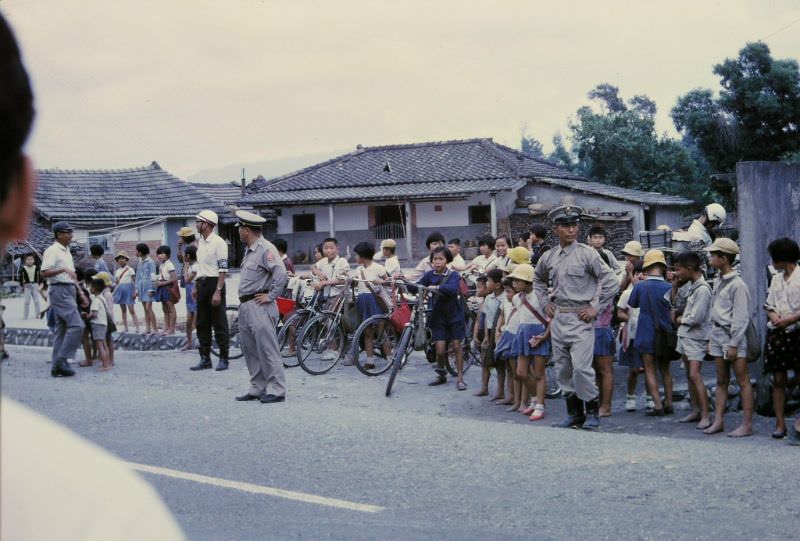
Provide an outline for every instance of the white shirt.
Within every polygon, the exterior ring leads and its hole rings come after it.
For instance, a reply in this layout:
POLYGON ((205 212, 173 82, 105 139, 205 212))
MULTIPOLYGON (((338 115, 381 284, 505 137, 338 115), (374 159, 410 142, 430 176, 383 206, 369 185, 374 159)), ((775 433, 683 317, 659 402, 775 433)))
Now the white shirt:
MULTIPOLYGON (((57 242, 55 242, 44 251, 41 266, 42 271, 63 269, 67 269, 74 272, 75 271, 74 260, 68 248, 57 242)), ((65 283, 69 284, 74 283, 67 273, 61 273, 47 278, 48 284, 65 283)))
POLYGON ((160 280, 167 281, 171 280, 170 273, 175 271, 175 267, 171 260, 166 260, 161 264, 159 273, 160 275, 160 280))
POLYGON ((800 312, 800 267, 796 267, 790 276, 788 280, 786 280, 783 272, 776 274, 772 279, 768 292, 766 304, 767 308, 775 312, 781 316, 786 316, 800 312))
POLYGON ((384 266, 388 275, 392 276, 396 273, 401 273, 401 267, 397 256, 393 256, 386 259, 384 266))
POLYGON ((106 303, 101 294, 97 295, 91 295, 91 299, 90 312, 96 312, 96 317, 92 319, 92 323, 103 325, 107 325, 107 312, 106 303))
MULTIPOLYGON (((345 277, 350 270, 350 266, 346 259, 337 255, 333 261, 329 261, 327 257, 324 257, 316 263, 317 268, 322 272, 325 277, 324 280, 337 280, 345 277)), ((323 294, 327 297, 336 296, 340 294, 344 286, 340 285, 338 286, 325 286, 323 294)))
POLYGON ((432 263, 430 260, 430 256, 426 256, 420 260, 415 268, 407 273, 406 274, 406 278, 411 281, 415 282, 422 278, 424 274, 433 269, 432 263))
POLYGON ((133 282, 135 277, 135 271, 132 267, 126 266, 120 268, 115 271, 115 282, 119 285, 128 284, 133 282))
POLYGON ((187 276, 185 279, 186 283, 194 283, 198 270, 198 265, 196 262, 191 264, 188 268, 187 276))
POLYGON ((512 301, 508 300, 504 292, 503 294, 504 298, 502 303, 502 307, 504 318, 504 324, 502 328, 503 331, 507 331, 513 334, 516 334, 519 324, 518 311, 515 311, 512 301))
MULTIPOLYGON (((376 279, 384 279, 388 277, 386 269, 381 265, 374 262, 368 266, 370 267, 365 267, 360 264, 352 275, 355 278, 373 281, 376 279)), ((357 295, 364 293, 371 293, 366 283, 362 282, 357 282, 357 286, 356 291, 357 295)), ((377 291, 384 286, 372 284, 372 288, 377 291)))
POLYGON ((696 218, 690 225, 687 231, 692 235, 703 242, 706 246, 710 246, 713 242, 705 226, 696 218))
POLYGON ((198 273, 196 278, 214 277, 218 277, 221 272, 227 272, 228 268, 228 248, 227 244, 220 236, 215 233, 211 233, 206 240, 200 235, 198 240, 197 253, 197 257, 198 273))
POLYGON ((631 340, 635 337, 638 324, 639 308, 634 308, 629 306, 628 303, 630 296, 633 290, 633 285, 630 285, 627 289, 622 292, 617 304, 617 308, 621 308, 626 310, 628 315, 627 327, 628 329, 628 335, 631 340))
POLYGON ((487 266, 495 261, 496 257, 495 253, 493 252, 488 256, 480 255, 473 259, 471 263, 476 266, 479 272, 484 272, 487 266))
MULTIPOLYGON (((514 307, 516 307, 518 316, 518 321, 520 325, 527 324, 543 324, 528 308, 523 302, 519 294, 516 294, 513 300, 514 307)), ((542 308, 539 303, 538 297, 532 290, 531 293, 525 295, 529 303, 542 317, 546 317, 542 308)))
POLYGON ((502 302, 504 298, 504 293, 500 293, 499 295, 492 293, 485 298, 481 308, 482 313, 485 315, 485 324, 487 328, 493 328, 499 318, 498 317, 498 313, 501 307, 502 302))
POLYGON ((466 267, 466 263, 461 254, 457 254, 453 256, 453 260, 450 265, 454 270, 458 271, 462 271, 466 267))

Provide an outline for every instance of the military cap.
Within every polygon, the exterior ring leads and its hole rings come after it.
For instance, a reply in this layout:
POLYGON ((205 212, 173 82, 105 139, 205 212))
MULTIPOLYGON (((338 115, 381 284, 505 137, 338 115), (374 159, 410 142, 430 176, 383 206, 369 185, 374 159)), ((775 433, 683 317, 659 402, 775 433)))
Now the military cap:
POLYGON ((381 246, 381 249, 386 248, 396 248, 397 244, 395 240, 391 239, 386 239, 381 242, 380 248, 381 246))
POLYGON ((54 224, 52 228, 53 233, 66 232, 72 232, 73 230, 72 225, 65 221, 59 221, 54 224))
POLYGON ((573 205, 562 205, 552 210, 548 213, 548 217, 554 224, 567 224, 578 223, 584 214, 584 210, 580 207, 573 205))
POLYGON ((736 242, 728 238, 724 238, 720 237, 720 238, 715 239, 711 246, 705 249, 709 252, 720 252, 735 255, 739 254, 740 250, 736 242))
POLYGON ((255 228, 261 228, 266 221, 266 219, 254 213, 248 211, 242 210, 238 210, 235 214, 239 221, 236 224, 237 227, 244 226, 255 228))

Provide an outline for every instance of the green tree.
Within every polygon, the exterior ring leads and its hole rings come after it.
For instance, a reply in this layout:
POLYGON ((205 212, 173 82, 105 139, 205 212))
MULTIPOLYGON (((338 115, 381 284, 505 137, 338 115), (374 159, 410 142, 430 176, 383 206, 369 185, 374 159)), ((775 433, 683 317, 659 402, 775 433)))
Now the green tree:
POLYGON ((543 144, 535 138, 527 134, 527 130, 523 128, 520 135, 520 146, 521 152, 533 158, 541 159, 544 158, 543 144))
POLYGON ((591 90, 587 96, 600 107, 583 106, 578 110, 576 116, 569 124, 572 149, 576 159, 575 171, 593 180, 624 187, 682 195, 701 201, 709 199, 708 172, 703 163, 694 157, 690 148, 678 141, 656 133, 655 124, 656 104, 646 95, 637 95, 626 102, 620 95, 617 87, 604 83, 591 90))
POLYGON ((671 111, 671 116, 676 127, 681 133, 691 136, 711 167, 718 172, 732 172, 737 161, 796 159, 800 152, 800 74, 797 61, 792 59, 774 60, 766 43, 747 43, 735 59, 727 59, 713 67, 713 72, 720 77, 721 91, 716 99, 710 89, 695 89, 680 97, 671 111))
POLYGON ((553 137, 552 141, 554 148, 552 152, 547 156, 547 160, 562 168, 575 172, 576 166, 573 154, 566 146, 561 134, 557 133, 553 137))

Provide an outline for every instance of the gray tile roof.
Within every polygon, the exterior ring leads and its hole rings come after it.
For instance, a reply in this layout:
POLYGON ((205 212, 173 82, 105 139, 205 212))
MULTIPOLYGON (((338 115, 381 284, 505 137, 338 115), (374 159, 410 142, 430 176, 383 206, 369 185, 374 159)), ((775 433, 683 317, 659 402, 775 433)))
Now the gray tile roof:
POLYGON ((164 217, 171 218, 193 217, 201 209, 212 209, 224 217, 226 209, 197 188, 161 169, 154 161, 150 166, 116 170, 73 170, 47 169, 38 171, 38 183, 35 198, 36 209, 49 221, 68 220, 77 224, 98 224, 121 223, 164 217))
POLYGON ((244 202, 261 206, 368 200, 415 199, 443 197, 465 197, 472 193, 511 189, 520 182, 542 182, 580 191, 646 204, 667 205, 690 205, 692 201, 681 197, 621 188, 589 181, 546 161, 531 158, 518 151, 484 138, 438 142, 370 147, 359 147, 355 151, 274 179, 263 185, 249 187, 244 202))
POLYGON ((13 257, 29 254, 36 251, 40 257, 45 249, 53 243, 54 237, 50 228, 39 220, 37 216, 31 217, 28 236, 26 242, 10 242, 7 248, 7 253, 13 257))
POLYGON ((224 205, 234 204, 241 199, 241 185, 235 182, 215 183, 206 183, 190 182, 190 184, 214 200, 224 205))

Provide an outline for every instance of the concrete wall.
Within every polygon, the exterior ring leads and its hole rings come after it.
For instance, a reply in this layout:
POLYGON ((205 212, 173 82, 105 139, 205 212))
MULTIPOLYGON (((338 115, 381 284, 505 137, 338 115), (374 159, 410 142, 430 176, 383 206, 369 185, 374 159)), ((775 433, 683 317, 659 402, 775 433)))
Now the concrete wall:
MULTIPOLYGON (((309 206, 307 207, 285 207, 278 218, 278 224, 277 235, 284 236, 293 234, 293 216, 297 214, 315 214, 315 232, 329 233, 329 211, 327 206, 309 206)), ((351 231, 366 230, 368 226, 368 205, 334 205, 334 223, 336 231, 351 231)))
POLYGON ((786 236, 800 242, 800 164, 791 164, 775 162, 742 162, 737 165, 737 192, 742 276, 748 285, 753 301, 759 329, 762 333, 766 321, 763 306, 766 296, 767 285, 765 268, 771 262, 766 247, 774 239, 786 236))

